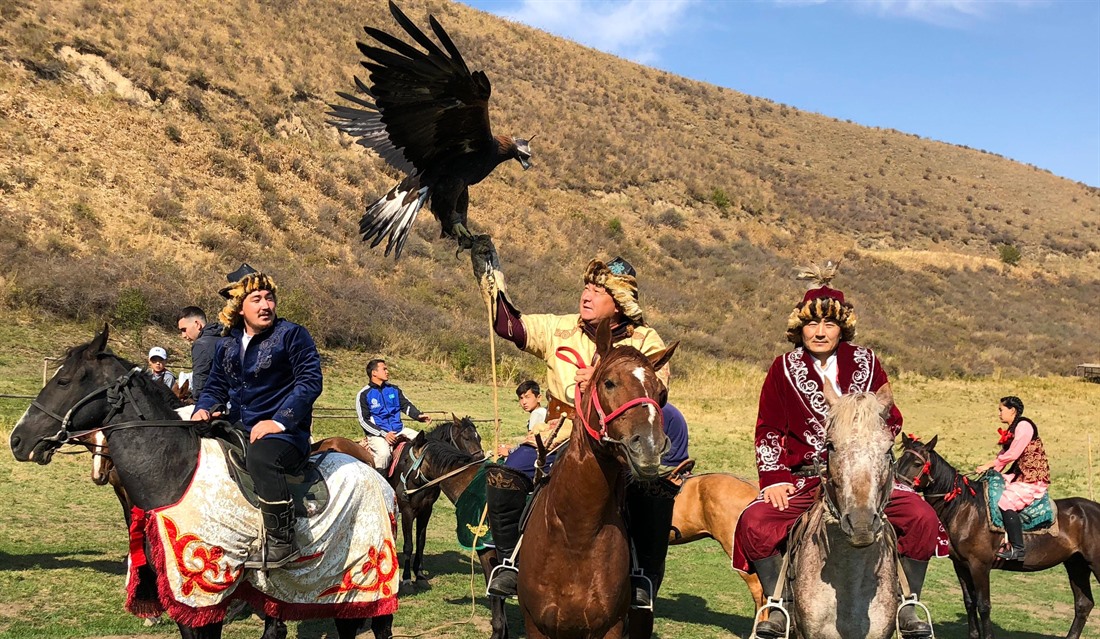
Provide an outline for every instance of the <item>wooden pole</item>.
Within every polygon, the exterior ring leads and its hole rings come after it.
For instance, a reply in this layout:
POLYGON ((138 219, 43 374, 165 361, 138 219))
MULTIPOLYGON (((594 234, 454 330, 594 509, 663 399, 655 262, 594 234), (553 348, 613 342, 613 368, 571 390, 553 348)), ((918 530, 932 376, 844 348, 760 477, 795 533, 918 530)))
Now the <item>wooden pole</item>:
POLYGON ((1088 463, 1088 482, 1089 498, 1091 501, 1095 501, 1093 490, 1093 471, 1092 456, 1091 433, 1087 433, 1088 463))
POLYGON ((494 318, 492 306, 492 299, 489 295, 485 295, 488 319, 488 332, 491 360, 492 386, 494 432, 491 458, 495 463, 498 458, 497 452, 499 447, 501 426, 499 412, 498 386, 495 347, 495 341, 494 318))

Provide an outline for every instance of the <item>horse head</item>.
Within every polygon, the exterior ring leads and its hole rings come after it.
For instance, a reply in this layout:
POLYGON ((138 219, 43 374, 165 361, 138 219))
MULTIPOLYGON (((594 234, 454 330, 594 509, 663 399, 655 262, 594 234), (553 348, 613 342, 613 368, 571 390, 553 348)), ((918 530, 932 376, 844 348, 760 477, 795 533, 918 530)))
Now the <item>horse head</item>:
POLYGON ((471 417, 467 416, 460 419, 452 414, 452 420, 450 436, 450 442, 457 448, 478 458, 484 458, 484 451, 481 437, 479 432, 471 417))
POLYGON ((106 392, 97 393, 97 389, 104 389, 125 370, 108 348, 108 328, 105 324, 103 331, 86 344, 72 348, 66 353, 63 362, 18 421, 12 431, 9 443, 14 456, 19 461, 33 461, 44 465, 50 462, 54 453, 67 438, 67 432, 91 428, 101 425, 109 410, 106 392))
POLYGON ((661 457, 668 450, 670 443, 664 432, 661 408, 667 397, 667 389, 657 377, 656 371, 665 365, 675 352, 678 342, 648 357, 632 346, 613 346, 609 323, 605 320, 598 327, 596 337, 598 361, 588 384, 587 392, 578 403, 578 417, 585 430, 599 443, 615 443, 614 454, 628 468, 635 479, 651 480, 656 478, 661 457))
POLYGON ((895 465, 895 472, 897 480, 919 492, 927 491, 933 483, 932 469, 935 455, 934 450, 938 440, 938 435, 927 442, 921 442, 917 436, 912 434, 903 434, 902 443, 902 451, 895 465))
POLYGON ((884 511, 893 487, 892 437, 885 421, 893 402, 890 396, 877 397, 874 393, 853 393, 837 398, 828 382, 824 385, 830 406, 827 428, 828 469, 822 485, 823 497, 831 513, 839 522, 840 528, 854 547, 865 547, 876 541, 886 525, 884 511))

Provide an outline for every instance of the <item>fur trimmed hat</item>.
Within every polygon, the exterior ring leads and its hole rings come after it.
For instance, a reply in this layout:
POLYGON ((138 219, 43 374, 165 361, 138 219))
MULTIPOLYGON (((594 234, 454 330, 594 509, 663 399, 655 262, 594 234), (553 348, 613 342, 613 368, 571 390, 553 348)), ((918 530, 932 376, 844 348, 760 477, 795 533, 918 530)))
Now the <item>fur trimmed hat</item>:
POLYGON ((235 271, 227 275, 227 280, 231 282, 228 286, 222 288, 218 293, 228 301, 219 314, 219 320, 222 326, 222 336, 228 335, 231 329, 241 323, 243 319, 240 313, 244 299, 253 292, 263 290, 270 291, 273 295, 277 295, 277 286, 273 279, 265 274, 254 269, 245 263, 235 271))
POLYGON ((841 328, 841 341, 851 341, 856 333, 857 318, 852 304, 845 302, 844 293, 829 286, 839 269, 840 262, 829 260, 822 265, 815 263, 800 269, 797 280, 810 280, 817 285, 807 290, 799 304, 794 307, 788 319, 786 334, 789 342, 802 346, 802 328, 811 321, 827 319, 835 321, 841 328))
POLYGON ((647 326, 639 302, 638 288, 635 269, 624 258, 617 257, 606 264, 599 260, 593 260, 588 264, 584 277, 584 285, 593 284, 605 288, 615 301, 618 307, 634 326, 647 326))

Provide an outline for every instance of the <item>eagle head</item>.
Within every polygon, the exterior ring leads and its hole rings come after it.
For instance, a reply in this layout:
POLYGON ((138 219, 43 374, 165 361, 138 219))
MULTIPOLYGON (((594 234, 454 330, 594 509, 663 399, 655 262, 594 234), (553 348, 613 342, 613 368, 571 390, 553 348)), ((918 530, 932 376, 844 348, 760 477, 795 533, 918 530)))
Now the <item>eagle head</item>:
MULTIPOLYGON (((530 140, 527 139, 513 138, 514 146, 515 144, 514 158, 520 163, 524 170, 530 169, 531 164, 530 159, 532 155, 530 147, 530 140)), ((535 137, 533 135, 531 139, 535 137)))

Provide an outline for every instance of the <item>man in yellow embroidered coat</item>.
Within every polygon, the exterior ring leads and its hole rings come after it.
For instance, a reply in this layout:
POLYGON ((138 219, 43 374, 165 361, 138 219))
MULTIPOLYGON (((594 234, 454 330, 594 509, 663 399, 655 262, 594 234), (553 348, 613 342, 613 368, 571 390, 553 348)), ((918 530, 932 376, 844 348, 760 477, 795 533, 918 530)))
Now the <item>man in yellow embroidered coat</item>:
MULTIPOLYGON (((594 259, 586 269, 577 314, 521 314, 509 299, 493 246, 475 243, 473 254, 475 272, 484 293, 493 303, 495 332, 521 349, 542 359, 547 365, 547 388, 550 396, 544 442, 567 442, 573 428, 572 409, 578 384, 583 392, 591 375, 596 350, 595 331, 601 320, 610 320, 614 345, 630 344, 648 356, 666 348, 658 332, 647 326, 639 302, 635 269, 620 257, 606 263, 594 259), (578 368, 574 352, 587 367, 578 368)), ((493 467, 487 474, 488 519, 503 570, 495 570, 487 591, 496 596, 515 596, 516 574, 510 559, 519 541, 520 518, 530 489, 536 452, 531 445, 520 445, 502 466, 493 467)), ((638 556, 639 568, 652 583, 654 594, 663 574, 674 492, 655 496, 633 491, 628 497, 628 530, 638 556)), ((635 579, 635 606, 651 607, 652 595, 644 579, 635 579)), ((667 389, 669 371, 667 365, 656 373, 667 389)))

